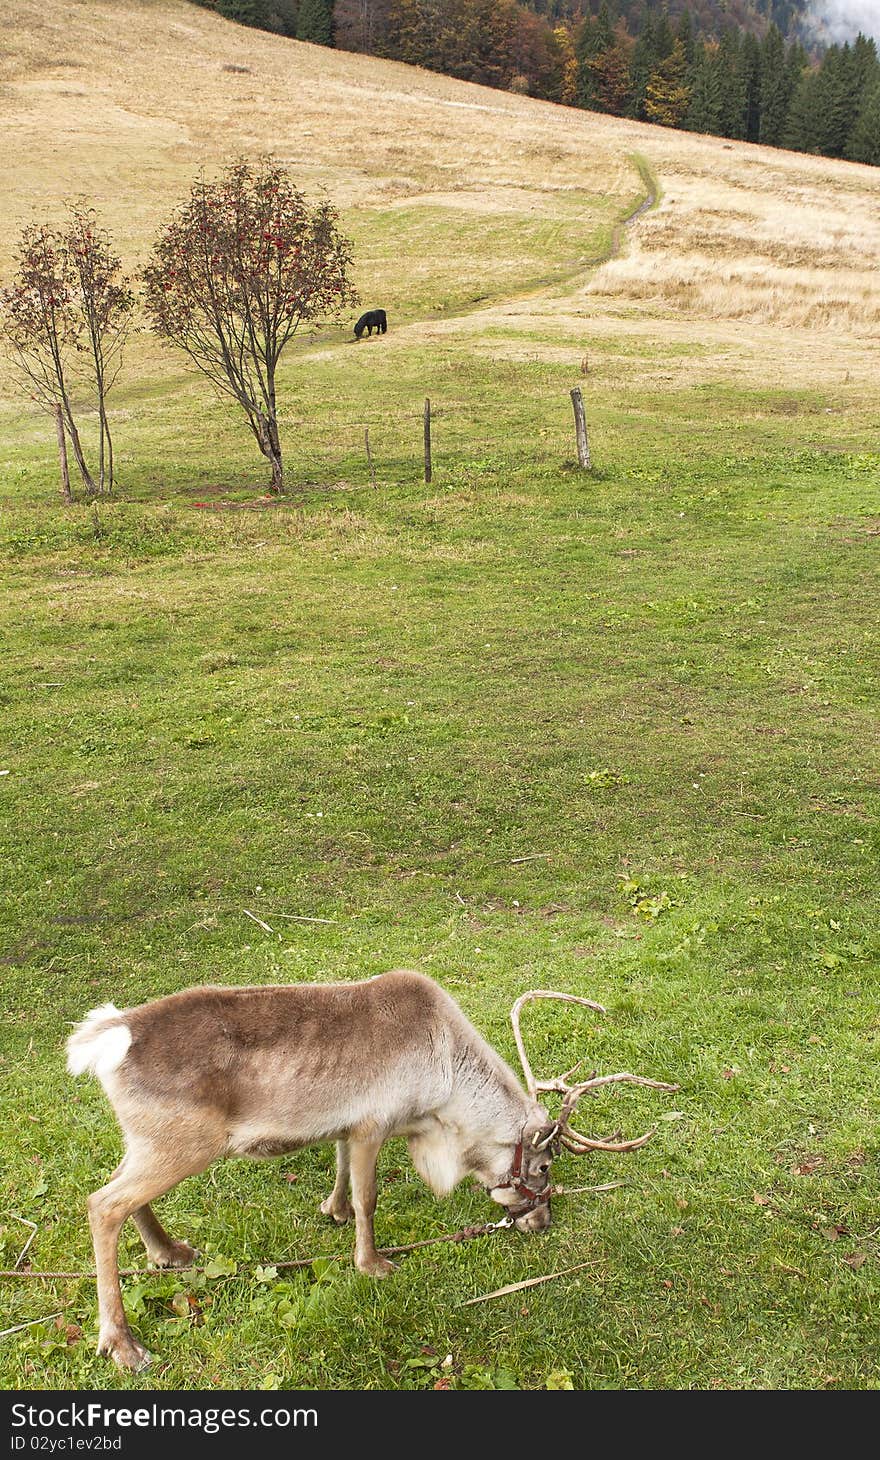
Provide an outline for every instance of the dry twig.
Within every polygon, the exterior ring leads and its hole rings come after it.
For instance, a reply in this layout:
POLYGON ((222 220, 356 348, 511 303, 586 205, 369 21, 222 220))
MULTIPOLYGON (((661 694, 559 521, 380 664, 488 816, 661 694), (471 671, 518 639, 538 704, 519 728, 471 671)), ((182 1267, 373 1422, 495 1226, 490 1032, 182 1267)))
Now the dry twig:
POLYGON ((22 1331, 32 1326, 51 1321, 61 1316, 61 1312, 55 1313, 21 1323, 0 1331, 0 1338, 22 1331))
POLYGON ((19 1268, 28 1250, 36 1235, 38 1229, 37 1224, 14 1213, 10 1213, 13 1219, 26 1226, 31 1228, 30 1234, 24 1246, 20 1252, 14 1265, 15 1269, 19 1268))
POLYGON ((502 1287, 489 1293, 467 1300, 459 1305, 463 1307, 477 1304, 539 1285, 568 1274, 598 1265, 597 1261, 589 1261, 552 1273, 528 1279, 502 1287))
POLYGON ((303 915, 295 915, 276 912, 271 915, 285 920, 289 920, 319 924, 334 924, 339 920, 326 918, 303 915))
POLYGON ((274 930, 266 923, 247 909, 243 909, 244 914, 269 934, 274 934, 274 930))

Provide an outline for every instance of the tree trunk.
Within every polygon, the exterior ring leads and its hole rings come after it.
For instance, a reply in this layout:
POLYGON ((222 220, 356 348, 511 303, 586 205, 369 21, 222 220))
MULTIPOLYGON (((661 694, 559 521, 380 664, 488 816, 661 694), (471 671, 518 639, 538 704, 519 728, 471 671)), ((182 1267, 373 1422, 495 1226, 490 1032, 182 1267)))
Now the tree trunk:
POLYGON ((108 423, 105 418, 106 439, 107 445, 108 479, 108 490, 112 492, 115 480, 113 444, 108 423))
POLYGON ((108 419, 102 393, 99 405, 99 418, 101 438, 99 466, 99 489, 103 494, 105 490, 111 493, 114 485, 114 461, 112 441, 108 419))
POLYGON ((272 472, 270 490, 274 494, 282 494, 284 489, 283 478, 283 464, 277 422, 274 417, 269 417, 260 412, 250 419, 261 451, 270 463, 272 472))
POLYGON ((99 401, 99 449, 98 472, 98 490, 103 495, 105 488, 105 419, 102 401, 99 401))
POLYGON ((87 465, 76 426, 68 406, 66 414, 67 426, 73 452, 84 485, 88 491, 95 491, 95 483, 87 465))
POLYGON ((62 409, 60 405, 55 405, 54 411, 60 462, 62 485, 62 491, 64 502, 68 504, 72 503, 64 422, 62 409))

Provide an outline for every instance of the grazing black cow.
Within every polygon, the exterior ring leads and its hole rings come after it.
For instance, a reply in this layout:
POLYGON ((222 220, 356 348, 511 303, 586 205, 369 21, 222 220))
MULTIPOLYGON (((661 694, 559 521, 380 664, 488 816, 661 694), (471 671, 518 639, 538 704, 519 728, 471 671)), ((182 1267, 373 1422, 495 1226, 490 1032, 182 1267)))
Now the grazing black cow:
POLYGON ((387 332, 387 320, 386 313, 382 308, 365 312, 354 325, 354 333, 357 339, 361 338, 365 330, 371 337, 374 327, 379 334, 387 332))

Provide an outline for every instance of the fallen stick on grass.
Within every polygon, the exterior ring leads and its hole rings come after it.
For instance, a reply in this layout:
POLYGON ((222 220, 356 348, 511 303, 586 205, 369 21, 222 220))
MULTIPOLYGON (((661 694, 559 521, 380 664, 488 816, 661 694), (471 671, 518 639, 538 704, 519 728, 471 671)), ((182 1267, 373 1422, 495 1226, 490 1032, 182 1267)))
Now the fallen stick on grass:
POLYGON ((0 1338, 22 1331, 32 1326, 51 1321, 61 1316, 61 1311, 55 1313, 31 1320, 0 1331, 0 1338))
POLYGON ((589 1261, 552 1273, 532 1278, 516 1283, 507 1285, 489 1293, 465 1301, 458 1306, 470 1306, 536 1286, 565 1275, 598 1265, 597 1261, 589 1261))
POLYGON ((37 1233, 38 1229, 37 1224, 14 1213, 10 1213, 13 1219, 30 1228, 30 1234, 18 1256, 14 1265, 15 1269, 19 1268, 27 1252, 37 1233))
POLYGON ((584 1193, 601 1193, 624 1187, 627 1183, 619 1181, 599 1185, 576 1187, 578 1188, 566 1188, 562 1187, 554 1188, 554 1195, 567 1196, 584 1193))
POLYGON ((269 934, 274 934, 274 930, 266 923, 247 909, 243 909, 244 914, 269 934))
POLYGON ((276 912, 270 915, 276 918, 318 924, 335 924, 338 920, 329 918, 315 917, 304 915, 296 915, 276 912))

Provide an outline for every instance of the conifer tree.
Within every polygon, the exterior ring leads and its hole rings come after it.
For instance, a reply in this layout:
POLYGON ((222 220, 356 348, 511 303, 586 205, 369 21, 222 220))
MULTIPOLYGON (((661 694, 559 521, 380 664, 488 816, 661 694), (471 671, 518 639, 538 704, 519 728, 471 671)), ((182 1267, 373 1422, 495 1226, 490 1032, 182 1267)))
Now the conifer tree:
POLYGON ((761 54, 759 42, 751 33, 746 33, 741 48, 741 67, 743 98, 743 116, 742 135, 745 140, 756 143, 759 139, 760 119, 761 74, 761 54))
POLYGON ((665 7, 660 12, 654 27, 654 54, 658 63, 666 59, 672 52, 676 39, 671 26, 668 12, 665 7))
POLYGON ((553 35, 559 55, 560 75, 557 100, 562 104, 572 106, 577 105, 579 67, 570 32, 564 25, 559 25, 553 30, 553 35))
POLYGON ((866 95, 873 81, 880 78, 880 70, 875 43, 860 33, 852 44, 845 44, 840 52, 828 86, 829 133, 826 141, 829 155, 842 157, 848 155, 849 144, 866 95))
POLYGON ((791 76, 787 65, 782 35, 776 25, 771 25, 761 45, 760 66, 760 115, 758 140, 768 145, 780 145, 785 129, 787 115, 791 97, 791 76))
POLYGON ((599 91, 598 72, 592 63, 600 54, 611 49, 614 43, 613 23, 608 5, 604 0, 594 20, 588 15, 576 35, 575 48, 578 63, 577 104, 583 107, 597 107, 604 110, 599 91))
POLYGON ((851 48, 847 45, 829 47, 817 69, 806 73, 792 103, 786 141, 795 149, 839 157, 843 155, 854 112, 855 74, 851 48))
POLYGON ((270 24, 269 8, 265 0, 217 0, 216 6, 217 12, 226 18, 252 27, 268 29, 270 24))
POLYGON ((686 80, 687 67, 683 44, 679 41, 675 41, 671 52, 663 59, 652 73, 647 86, 644 106, 646 119, 651 122, 673 127, 679 126, 687 111, 690 95, 686 80))
POLYGON ((853 44, 853 61, 856 77, 859 105, 863 99, 865 92, 880 75, 880 65, 875 41, 860 32, 853 44))
POLYGON ((809 65, 809 57, 804 47, 799 41, 794 41, 789 46, 786 52, 786 71, 789 78, 790 89, 792 93, 804 70, 809 65))
POLYGON ((577 85, 577 105, 584 108, 590 108, 594 101, 594 77, 589 64, 598 52, 594 31, 594 24, 591 16, 587 15, 576 30, 574 37, 574 48, 578 66, 577 85))
POLYGON ((880 78, 866 89, 859 113, 847 144, 846 155, 850 160, 880 166, 880 78))
POLYGON ((629 116, 640 119, 644 117, 644 101, 649 79, 659 60, 656 45, 654 13, 646 8, 642 12, 638 33, 632 55, 630 74, 630 100, 627 112, 629 116))
POLYGON ((595 45, 596 52, 609 48, 614 42, 614 26, 607 0, 603 0, 597 13, 594 27, 595 45))
POLYGON ((623 115, 626 109, 630 88, 630 69, 628 53, 619 41, 602 51, 590 61, 589 66, 593 77, 594 105, 599 109, 614 115, 623 115))
POLYGON ((680 41, 683 47, 688 68, 693 65, 695 56, 695 41, 692 17, 689 9, 685 8, 682 13, 675 33, 676 39, 680 41))
POLYGON ((722 96, 719 128, 721 135, 732 138, 744 137, 746 101, 745 86, 739 32, 732 27, 725 27, 719 45, 718 61, 722 96))
POLYGON ((334 40, 333 0, 300 0, 296 34, 297 39, 332 47, 334 40))
POLYGON ((827 110, 827 135, 823 139, 822 151, 833 157, 843 157, 854 119, 858 115, 861 90, 855 54, 851 46, 847 42, 834 57, 823 88, 827 110))
POLYGON ((843 154, 853 160, 878 163, 880 159, 877 155, 876 138, 877 94, 880 83, 880 60, 875 42, 860 33, 853 44, 853 64, 856 81, 856 101, 843 154))
POLYGON ((268 22, 269 28, 277 33, 291 37, 296 37, 298 7, 295 0, 268 0, 268 22))
POLYGON ((420 64, 430 68, 432 63, 428 58, 425 18, 419 0, 391 0, 387 20, 387 33, 384 53, 394 59, 410 64, 420 64))
POLYGON ((821 133, 818 114, 818 72, 812 68, 803 71, 795 89, 789 109, 781 145, 794 150, 805 151, 817 151, 821 133))
POLYGON ((718 60, 719 48, 715 43, 708 46, 698 43, 695 51, 694 62, 690 75, 690 98, 688 110, 684 120, 687 128, 695 132, 715 134, 719 131, 722 108, 722 82, 718 60))

